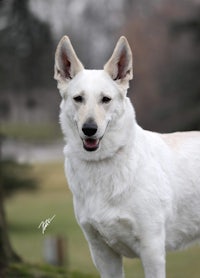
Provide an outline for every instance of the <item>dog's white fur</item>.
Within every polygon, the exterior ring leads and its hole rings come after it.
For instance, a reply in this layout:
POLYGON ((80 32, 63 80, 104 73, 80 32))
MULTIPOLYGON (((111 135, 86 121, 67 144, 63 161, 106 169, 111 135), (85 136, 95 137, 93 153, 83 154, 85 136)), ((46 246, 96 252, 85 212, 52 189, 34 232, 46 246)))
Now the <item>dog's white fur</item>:
POLYGON ((65 170, 69 185, 73 193, 74 208, 76 217, 88 242, 94 264, 99 271, 102 278, 123 278, 122 256, 141 258, 146 278, 165 278, 165 251, 184 247, 200 238, 200 132, 194 132, 166 134, 160 134, 144 130, 137 124, 133 107, 126 95, 129 81, 132 77, 132 53, 125 37, 120 38, 110 59, 104 67, 104 70, 85 70, 75 53, 68 37, 64 36, 58 45, 55 58, 55 75, 62 98, 60 120, 63 132, 66 138, 65 157, 65 170), (96 123, 97 129, 92 141, 97 149, 92 151, 84 149, 85 144, 90 146, 90 142, 82 129, 84 124, 91 118, 96 123))

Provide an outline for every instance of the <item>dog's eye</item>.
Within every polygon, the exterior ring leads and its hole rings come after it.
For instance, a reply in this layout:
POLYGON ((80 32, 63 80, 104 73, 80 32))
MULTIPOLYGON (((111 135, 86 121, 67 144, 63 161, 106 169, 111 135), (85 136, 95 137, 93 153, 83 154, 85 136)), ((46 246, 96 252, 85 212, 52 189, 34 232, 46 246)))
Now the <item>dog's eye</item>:
POLYGON ((77 96, 73 98, 75 102, 80 103, 84 102, 83 101, 83 97, 81 96, 77 96))
POLYGON ((104 96, 102 99, 102 103, 109 103, 111 100, 111 98, 109 97, 104 96))

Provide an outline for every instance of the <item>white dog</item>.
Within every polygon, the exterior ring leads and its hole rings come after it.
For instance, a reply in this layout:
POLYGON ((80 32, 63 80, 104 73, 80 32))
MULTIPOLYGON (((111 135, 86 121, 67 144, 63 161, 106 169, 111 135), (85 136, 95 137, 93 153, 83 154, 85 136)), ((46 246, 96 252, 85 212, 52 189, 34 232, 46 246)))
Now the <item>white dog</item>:
POLYGON ((93 261, 102 278, 123 278, 122 256, 141 258, 146 278, 165 278, 165 251, 180 248, 200 239, 200 132, 188 132, 168 134, 160 134, 144 130, 137 124, 133 107, 126 95, 130 79, 132 79, 132 55, 131 50, 125 37, 120 38, 111 57, 102 70, 85 70, 75 53, 68 37, 64 36, 58 45, 55 57, 55 75, 62 98, 60 120, 63 132, 66 138, 65 157, 65 171, 73 196, 75 214, 78 222, 88 242, 93 261))

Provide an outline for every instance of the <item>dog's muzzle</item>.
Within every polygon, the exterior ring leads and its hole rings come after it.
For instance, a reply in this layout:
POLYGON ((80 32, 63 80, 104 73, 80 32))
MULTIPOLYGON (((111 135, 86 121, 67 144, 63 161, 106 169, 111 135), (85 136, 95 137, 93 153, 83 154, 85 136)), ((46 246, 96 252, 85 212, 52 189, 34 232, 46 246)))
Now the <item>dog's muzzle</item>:
POLYGON ((83 141, 83 146, 85 150, 90 151, 94 151, 98 149, 100 141, 100 139, 95 138, 95 135, 98 129, 98 127, 95 121, 91 118, 89 118, 84 124, 82 128, 82 131, 85 136, 86 137, 82 139, 83 141))

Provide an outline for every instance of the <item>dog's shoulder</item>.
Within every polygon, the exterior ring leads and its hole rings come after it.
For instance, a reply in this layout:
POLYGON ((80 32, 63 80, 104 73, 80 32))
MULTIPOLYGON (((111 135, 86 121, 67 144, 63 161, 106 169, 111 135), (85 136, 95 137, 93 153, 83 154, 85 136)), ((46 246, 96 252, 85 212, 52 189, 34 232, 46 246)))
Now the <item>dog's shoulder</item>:
POLYGON ((171 148, 175 150, 177 149, 177 150, 183 146, 190 144, 192 145, 194 144, 200 146, 200 132, 198 131, 192 131, 188 132, 177 132, 171 133, 159 134, 162 140, 171 148))

